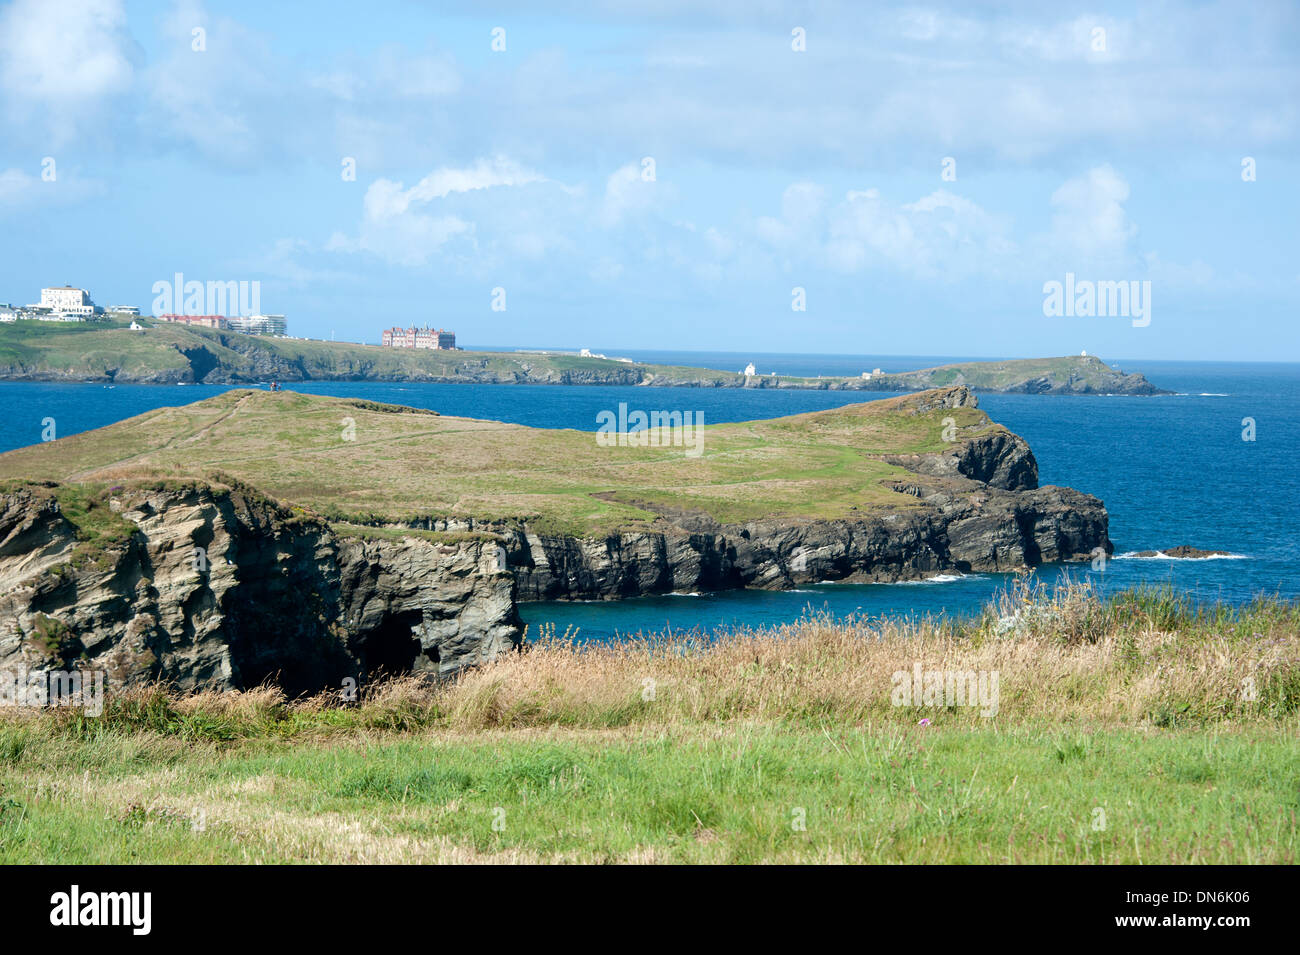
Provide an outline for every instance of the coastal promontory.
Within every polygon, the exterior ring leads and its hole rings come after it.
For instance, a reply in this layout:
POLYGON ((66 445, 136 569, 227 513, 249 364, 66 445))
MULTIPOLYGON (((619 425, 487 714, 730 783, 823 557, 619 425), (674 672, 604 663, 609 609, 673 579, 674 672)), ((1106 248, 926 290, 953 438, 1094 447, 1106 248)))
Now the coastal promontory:
POLYGON ((646 363, 561 352, 414 349, 256 335, 142 319, 141 328, 110 320, 82 323, 23 321, 0 324, 0 381, 34 381, 157 384, 244 384, 305 381, 385 381, 488 384, 632 385, 659 387, 739 388, 905 392, 964 385, 975 391, 1075 395, 1168 395, 1138 373, 1122 373, 1094 356, 1083 356, 967 362, 901 372, 866 369, 857 375, 808 377, 779 373, 754 373, 646 363))
POLYGON ((537 429, 359 400, 243 389, 0 455, 0 664, 99 661, 123 684, 164 678, 183 687, 247 687, 271 677, 297 692, 337 685, 344 677, 411 671, 448 675, 509 650, 523 637, 517 602, 542 599, 615 599, 646 594, 736 588, 786 588, 821 581, 894 581, 947 573, 1010 571, 1111 550, 1102 501, 1069 488, 1039 487, 1037 461, 1025 441, 989 419, 963 385, 777 419, 710 425, 660 418, 644 431, 606 433, 537 429))

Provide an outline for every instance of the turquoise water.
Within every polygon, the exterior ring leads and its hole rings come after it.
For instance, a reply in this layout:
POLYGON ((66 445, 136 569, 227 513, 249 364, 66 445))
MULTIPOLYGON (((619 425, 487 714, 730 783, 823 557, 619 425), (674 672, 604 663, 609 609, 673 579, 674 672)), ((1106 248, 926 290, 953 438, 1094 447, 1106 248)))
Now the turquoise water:
MULTIPOLYGON (((980 395, 980 404, 992 417, 1029 440, 1039 461, 1041 482, 1072 486, 1101 497, 1107 505, 1117 557, 1100 573, 1084 565, 1043 568, 1039 574, 1051 580, 1061 573, 1092 579, 1106 590, 1141 583, 1167 583, 1204 600, 1242 601, 1262 592, 1300 598, 1300 472, 1291 456, 1300 445, 1300 364, 1117 362, 1180 395, 1148 398, 980 395), (1237 559, 1190 561, 1132 559, 1124 553, 1180 545, 1231 551, 1237 559), (1242 441, 1242 418, 1255 419, 1256 441, 1242 441)), ((580 629, 580 639, 604 639, 619 634, 768 624, 792 620, 811 610, 842 614, 970 614, 1007 582, 1001 575, 974 575, 934 582, 860 585, 828 584, 791 592, 743 592, 663 596, 618 602, 529 604, 521 608, 526 621, 580 629)), ((856 393, 575 386, 486 386, 333 382, 288 385, 303 392, 353 396, 437 409, 443 413, 496 419, 536 426, 596 429, 596 414, 627 402, 630 409, 701 412, 706 423, 773 417, 852 403, 865 397, 856 393)), ((41 440, 42 419, 53 418, 60 436, 105 425, 160 406, 182 404, 226 390, 221 386, 119 386, 0 383, 0 451, 41 440)), ((616 352, 632 359, 733 369, 754 360, 761 371, 809 375, 855 374, 864 369, 902 370, 953 361, 961 356, 779 356, 658 352, 616 352)))

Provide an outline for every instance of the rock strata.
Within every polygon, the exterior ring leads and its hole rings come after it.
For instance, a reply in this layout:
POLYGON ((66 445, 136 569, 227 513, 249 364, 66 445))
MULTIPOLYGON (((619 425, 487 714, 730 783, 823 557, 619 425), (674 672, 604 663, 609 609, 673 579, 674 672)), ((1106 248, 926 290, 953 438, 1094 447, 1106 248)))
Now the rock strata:
POLYGON ((61 512, 55 488, 30 487, 0 495, 0 669, 93 666, 106 670, 116 685, 165 679, 181 688, 247 688, 272 678, 291 693, 339 686, 344 678, 364 679, 385 672, 421 672, 444 675, 489 659, 518 643, 521 633, 511 574, 496 565, 496 548, 480 539, 444 545, 412 536, 388 541, 340 537, 326 525, 244 491, 195 487, 125 490, 108 502, 129 530, 122 542, 88 546, 80 529, 61 512))
MULTIPOLYGON (((1035 456, 1021 438, 987 421, 940 451, 890 456, 900 475, 890 486, 897 501, 881 503, 879 487, 838 519, 780 517, 723 524, 702 513, 645 503, 657 517, 645 528, 592 537, 550 535, 524 522, 431 517, 416 527, 332 525, 304 509, 278 504, 233 478, 117 486, 90 493, 81 485, 25 484, 0 493, 0 668, 103 668, 116 686, 164 679, 182 688, 247 688, 272 679, 294 694, 393 673, 417 672, 444 677, 492 659, 521 642, 520 600, 612 599, 678 591, 794 587, 818 581, 899 581, 941 573, 1000 572, 1109 553, 1108 517, 1100 499, 1067 488, 1039 486, 1035 456)), ((894 411, 905 416, 976 407, 970 388, 954 386, 899 400, 894 411)))

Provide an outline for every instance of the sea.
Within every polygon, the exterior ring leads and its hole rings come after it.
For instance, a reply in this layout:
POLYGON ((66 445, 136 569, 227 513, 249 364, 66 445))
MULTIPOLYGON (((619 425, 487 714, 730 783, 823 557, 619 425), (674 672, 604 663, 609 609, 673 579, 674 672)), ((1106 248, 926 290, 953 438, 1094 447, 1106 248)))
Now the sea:
MULTIPOLYGON (((1039 463, 1041 483, 1073 487, 1100 497, 1107 506, 1115 555, 1099 570, 1086 563, 1042 566, 1035 575, 1050 586, 1065 580, 1088 580, 1104 593, 1144 584, 1172 587, 1197 602, 1242 604, 1260 595, 1300 598, 1300 468, 1292 456, 1300 452, 1300 363, 1112 361, 1125 372, 1139 372, 1174 395, 1149 397, 980 394, 979 404, 990 416, 1030 442, 1039 463), (1138 551, 1161 551, 1181 545, 1228 552, 1228 556, 1197 560, 1134 556, 1138 551)), ((790 623, 812 613, 835 617, 972 616, 1011 585, 1010 574, 944 574, 925 581, 888 584, 821 583, 789 591, 734 591, 674 594, 617 601, 527 603, 520 609, 533 634, 543 626, 581 642, 692 632, 708 637, 733 629, 790 623)), ((626 403, 629 410, 695 412, 705 424, 776 417, 886 397, 885 393, 778 390, 345 382, 283 383, 282 388, 316 394, 357 397, 533 426, 596 431, 597 415, 626 403)), ((0 452, 40 441, 52 422, 57 437, 108 425, 159 407, 188 403, 228 389, 219 385, 163 386, 0 382, 0 452)), ((607 350, 611 358, 739 371, 752 360, 761 374, 852 376, 878 368, 890 373, 971 359, 960 356, 885 356, 607 350)))

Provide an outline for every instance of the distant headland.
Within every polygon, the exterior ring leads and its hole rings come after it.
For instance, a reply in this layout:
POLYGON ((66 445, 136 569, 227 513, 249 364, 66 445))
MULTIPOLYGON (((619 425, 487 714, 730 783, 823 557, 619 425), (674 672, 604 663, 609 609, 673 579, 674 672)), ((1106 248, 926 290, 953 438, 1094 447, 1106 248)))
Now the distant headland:
POLYGON ((856 377, 805 377, 651 364, 587 354, 554 352, 494 352, 431 348, 400 348, 252 334, 142 317, 127 320, 110 318, 93 322, 8 321, 0 324, 0 381, 35 381, 154 384, 251 384, 275 381, 387 381, 496 384, 628 385, 670 387, 758 388, 903 392, 963 385, 976 391, 1036 394, 1169 395, 1140 374, 1119 372, 1094 356, 968 362, 910 371, 865 370, 856 377))

